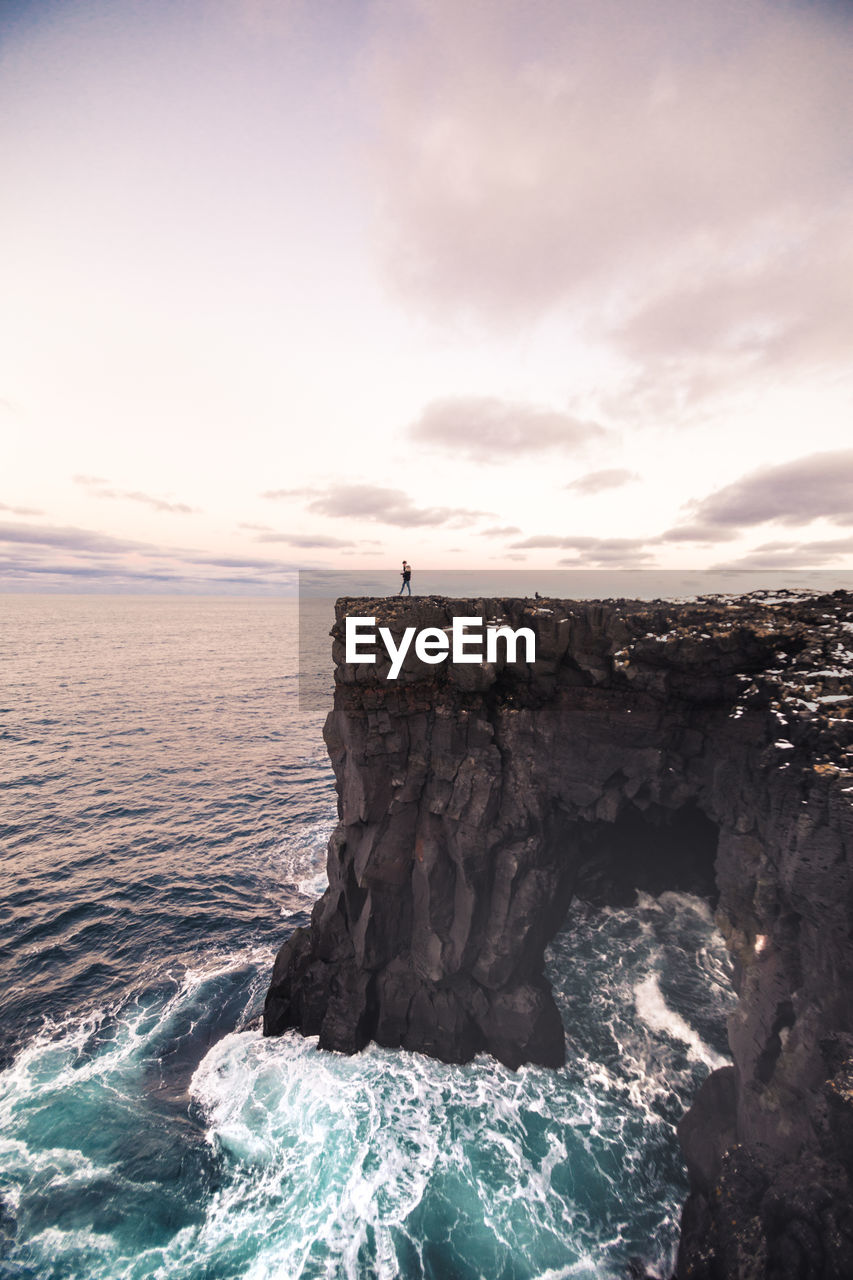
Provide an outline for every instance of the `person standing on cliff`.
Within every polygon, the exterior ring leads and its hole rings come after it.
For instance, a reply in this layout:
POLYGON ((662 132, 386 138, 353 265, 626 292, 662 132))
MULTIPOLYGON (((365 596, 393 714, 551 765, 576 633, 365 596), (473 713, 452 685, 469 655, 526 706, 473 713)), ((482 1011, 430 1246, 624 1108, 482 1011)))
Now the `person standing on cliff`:
POLYGON ((398 594, 402 595, 404 590, 408 591, 408 595, 411 596, 411 589, 410 582, 412 569, 404 558, 401 569, 402 582, 400 590, 398 594))

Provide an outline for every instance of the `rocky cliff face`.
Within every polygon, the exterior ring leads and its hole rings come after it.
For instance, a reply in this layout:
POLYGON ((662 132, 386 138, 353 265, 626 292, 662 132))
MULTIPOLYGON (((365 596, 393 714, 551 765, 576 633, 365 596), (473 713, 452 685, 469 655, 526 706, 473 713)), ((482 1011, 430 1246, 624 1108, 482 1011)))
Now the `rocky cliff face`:
POLYGON ((314 910, 311 927, 293 934, 278 954, 266 1006, 265 1034, 296 1027, 329 1048, 354 1052, 370 1039, 460 1062, 485 1049, 509 1065, 563 1062, 564 1031, 543 974, 543 948, 563 922, 573 894, 606 901, 641 888, 683 887, 711 893, 734 963, 739 1002, 728 1031, 734 1065, 711 1075, 679 1127, 693 1190, 684 1212, 678 1276, 685 1277, 853 1277, 853 677, 853 598, 839 592, 827 597, 712 599, 689 604, 445 599, 339 600, 333 637, 337 693, 324 732, 337 777, 340 821, 328 847, 329 888, 314 910), (374 616, 398 636, 406 625, 448 627, 457 614, 533 628, 537 637, 536 664, 424 665, 410 654, 397 681, 386 681, 387 667, 346 664, 342 628, 349 613, 374 616))

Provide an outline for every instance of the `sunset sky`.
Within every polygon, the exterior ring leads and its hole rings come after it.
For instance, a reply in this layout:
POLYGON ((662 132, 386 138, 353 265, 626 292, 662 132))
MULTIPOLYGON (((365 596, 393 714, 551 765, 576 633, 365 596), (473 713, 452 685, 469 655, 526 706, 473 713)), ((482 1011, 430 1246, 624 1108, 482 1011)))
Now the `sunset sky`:
POLYGON ((0 16, 0 590, 283 589, 296 567, 374 568, 410 559, 418 568, 853 567, 853 5, 812 0, 201 0, 3 0, 0 16))

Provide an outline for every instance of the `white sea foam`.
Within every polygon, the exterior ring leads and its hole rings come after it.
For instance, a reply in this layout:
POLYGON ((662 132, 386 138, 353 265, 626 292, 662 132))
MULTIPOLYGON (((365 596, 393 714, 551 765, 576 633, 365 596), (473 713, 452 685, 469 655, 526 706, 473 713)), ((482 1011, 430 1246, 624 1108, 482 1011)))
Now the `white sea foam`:
MULTIPOLYGON (((313 1043, 294 1035, 269 1043, 244 1034, 229 1037, 211 1050, 193 1077, 192 1092, 208 1119, 210 1138, 243 1172, 222 1195, 221 1221, 233 1221, 248 1175, 260 1192, 254 1229, 264 1237, 251 1276, 335 1274, 365 1276, 358 1252, 368 1239, 374 1240, 374 1275, 389 1279, 400 1275, 399 1237, 412 1234, 410 1219, 429 1196, 444 1200, 452 1187, 452 1218, 468 1222, 461 1236, 478 1229, 510 1255, 543 1248, 544 1240, 562 1241, 564 1258, 595 1230, 568 1193, 574 1169, 585 1188, 595 1179, 616 1198, 626 1191, 600 1162, 601 1154, 621 1145, 622 1118, 603 1119, 596 1098, 556 1085, 553 1073, 527 1068, 513 1074, 487 1058, 461 1068, 373 1047, 355 1058, 317 1053, 313 1043), (533 1116, 545 1121, 535 1156, 530 1150, 529 1127, 533 1116), (325 1253, 338 1259, 339 1271, 315 1272, 312 1265, 325 1253), (270 1201, 279 1207, 272 1225, 269 1218, 270 1201)), ((603 1276, 602 1267, 588 1271, 579 1257, 554 1274, 603 1276)))
POLYGON ((391 1228, 401 1229, 418 1206, 442 1154, 439 1140, 446 1137, 446 1126, 435 1098, 435 1075, 441 1067, 406 1055, 390 1055, 374 1048, 355 1058, 317 1053, 315 1043, 294 1035, 270 1042, 245 1033, 227 1037, 210 1051, 193 1077, 191 1091, 208 1119, 210 1138, 255 1186, 254 1209, 245 1202, 245 1176, 237 1177, 220 1194, 223 1223, 231 1222, 238 1207, 253 1220, 251 1228, 265 1238, 248 1276, 302 1275, 310 1252, 339 1260, 340 1274, 355 1278, 359 1273, 358 1253, 371 1235, 375 1243, 375 1275, 384 1280, 400 1274, 391 1228), (272 1222, 268 1217, 271 1202, 279 1207, 272 1222))
POLYGON ((232 1031, 201 1052, 187 1078, 192 1113, 202 1124, 213 1178, 173 1184, 182 1211, 173 1228, 150 1235, 149 1205, 162 1206, 163 1188, 132 1164, 134 1142, 148 1141, 157 1108, 145 1120, 140 1103, 177 1036, 206 1036, 204 1020, 223 992, 244 983, 247 1010, 265 982, 270 952, 256 947, 175 973, 171 990, 112 1012, 44 1031, 0 1077, 0 1124, 7 1205, 21 1219, 26 1248, 41 1270, 83 1280, 192 1280, 239 1276, 244 1280, 395 1280, 475 1265, 486 1275, 524 1264, 533 1276, 598 1280, 621 1275, 630 1252, 648 1256, 649 1241, 656 1238, 660 1275, 671 1263, 683 1186, 673 1127, 702 1072, 719 1060, 684 1017, 667 1008, 653 977, 670 947, 692 947, 713 993, 726 970, 705 906, 685 894, 643 900, 635 911, 577 912, 555 944, 551 970, 569 1031, 568 1064, 557 1072, 528 1067, 512 1072, 485 1056, 462 1068, 374 1047, 352 1058, 317 1051, 316 1042, 292 1034, 266 1042, 254 1031, 232 1031), (95 1230, 80 1209, 48 1226, 26 1227, 39 1195, 80 1206, 102 1195, 105 1186, 116 1205, 114 1223, 95 1230), (632 1217, 624 1206, 643 1204, 641 1215, 632 1217))
MULTIPOLYGON (((324 891, 328 883, 326 872, 326 852, 329 838, 335 826, 335 821, 332 817, 300 825, 297 835, 286 838, 275 849, 274 854, 280 873, 289 886, 294 887, 304 902, 299 905, 303 909, 309 908, 324 891)), ((293 905, 290 897, 281 907, 281 915, 286 916, 293 914, 293 905)))
POLYGON ((714 1052, 690 1026, 683 1017, 668 1006, 661 992, 657 974, 651 973, 642 981, 636 984, 634 991, 635 1002, 638 1014, 651 1029, 684 1043, 697 1060, 703 1062, 712 1070, 725 1065, 727 1060, 714 1052))

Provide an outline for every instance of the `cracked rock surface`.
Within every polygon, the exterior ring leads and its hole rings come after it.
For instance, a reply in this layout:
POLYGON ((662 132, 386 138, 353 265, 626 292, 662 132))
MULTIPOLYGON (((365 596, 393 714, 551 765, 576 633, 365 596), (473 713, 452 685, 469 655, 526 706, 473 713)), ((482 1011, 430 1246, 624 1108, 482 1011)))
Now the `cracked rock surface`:
POLYGON ((686 888, 711 894, 733 960, 739 1002, 728 1027, 733 1064, 710 1076, 679 1128, 692 1185, 682 1224, 678 1277, 830 1277, 853 1280, 853 674, 853 596, 780 593, 671 602, 413 598, 338 600, 334 630, 335 698, 324 732, 337 780, 339 821, 328 848, 329 887, 314 909, 310 927, 292 934, 276 958, 263 1027, 269 1036, 294 1026, 327 1048, 355 1052, 371 1039, 459 1062, 485 1050, 509 1065, 563 1063, 564 1031, 543 972, 544 948, 565 919, 573 894, 608 902, 636 889, 686 888), (346 664, 343 623, 349 615, 372 616, 399 638, 405 626, 449 628, 455 615, 534 630, 537 662, 425 665, 410 652, 396 681, 386 680, 389 663, 346 664))

